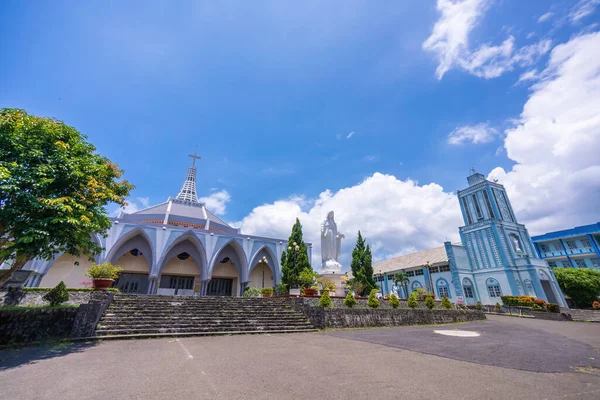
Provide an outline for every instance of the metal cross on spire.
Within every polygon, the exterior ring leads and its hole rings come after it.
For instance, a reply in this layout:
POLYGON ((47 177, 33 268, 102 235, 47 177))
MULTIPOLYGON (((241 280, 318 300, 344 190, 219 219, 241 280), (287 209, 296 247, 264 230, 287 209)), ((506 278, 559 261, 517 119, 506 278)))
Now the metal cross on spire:
POLYGON ((193 159, 192 167, 193 166, 195 166, 195 160, 197 159, 201 159, 201 157, 196 155, 198 154, 195 151, 194 154, 192 154, 187 155, 193 159))

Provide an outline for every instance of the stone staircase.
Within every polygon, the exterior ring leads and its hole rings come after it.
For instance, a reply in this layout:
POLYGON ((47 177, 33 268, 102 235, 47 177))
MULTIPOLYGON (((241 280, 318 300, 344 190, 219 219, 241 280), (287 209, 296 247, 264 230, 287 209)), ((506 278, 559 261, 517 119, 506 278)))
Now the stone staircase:
POLYGON ((307 332, 315 330, 304 314, 293 309, 288 301, 282 298, 205 297, 169 296, 147 295, 124 295, 120 294, 115 296, 102 317, 95 331, 95 337, 99 339, 113 339, 176 336, 192 336, 229 334, 307 332))

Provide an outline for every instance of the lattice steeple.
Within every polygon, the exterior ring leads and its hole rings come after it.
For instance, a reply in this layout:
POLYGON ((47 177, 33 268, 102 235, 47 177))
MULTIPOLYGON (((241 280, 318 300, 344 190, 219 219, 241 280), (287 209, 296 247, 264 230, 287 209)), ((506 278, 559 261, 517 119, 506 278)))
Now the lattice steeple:
POLYGON ((182 187, 179 193, 176 198, 179 200, 192 202, 197 203, 198 201, 196 187, 196 173, 195 160, 200 158, 196 153, 188 155, 193 159, 192 166, 189 167, 186 178, 182 187))

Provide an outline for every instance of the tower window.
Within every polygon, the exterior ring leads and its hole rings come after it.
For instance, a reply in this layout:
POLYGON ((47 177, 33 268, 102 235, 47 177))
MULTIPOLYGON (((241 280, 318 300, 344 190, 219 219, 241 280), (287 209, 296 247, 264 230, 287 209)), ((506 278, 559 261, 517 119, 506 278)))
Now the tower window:
POLYGON ((473 194, 472 197, 475 208, 477 215, 478 220, 484 219, 483 218, 483 216, 477 200, 477 198, 475 194, 473 194))
POLYGON ((462 198, 463 204, 463 205, 467 218, 468 224, 472 224, 472 220, 470 214, 467 202, 466 201, 465 197, 462 198))
POLYGON ((491 218, 496 218, 492 207, 491 204, 488 194, 486 190, 484 190, 483 193, 486 204, 488 211, 489 214, 491 218))

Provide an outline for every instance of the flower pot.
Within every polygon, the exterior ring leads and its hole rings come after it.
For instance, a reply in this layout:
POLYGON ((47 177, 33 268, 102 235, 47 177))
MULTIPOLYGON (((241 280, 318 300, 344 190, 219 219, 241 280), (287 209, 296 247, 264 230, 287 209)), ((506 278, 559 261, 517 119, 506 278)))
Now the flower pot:
POLYGON ((304 291, 304 295, 307 296, 312 296, 316 295, 316 291, 317 292, 315 289, 305 288, 304 291))
POLYGON ((264 298, 269 298, 273 296, 270 294, 262 294, 263 299, 264 298))
POLYGON ((93 286, 94 290, 102 290, 106 291, 113 283, 115 279, 93 279, 93 286))

